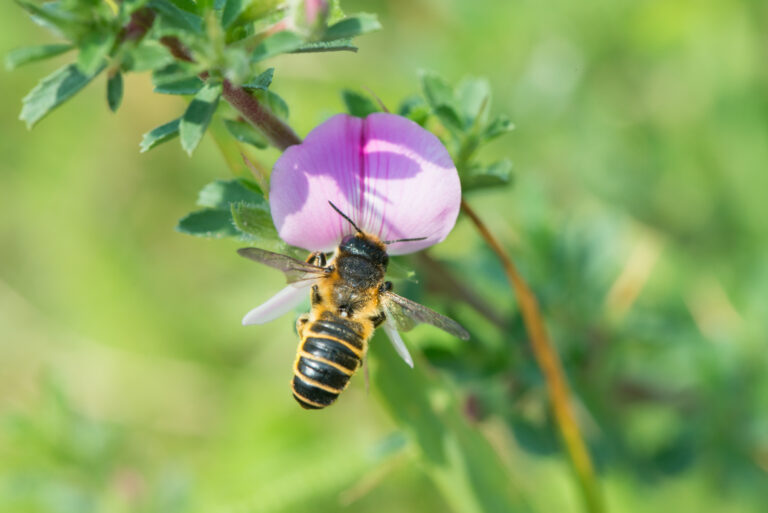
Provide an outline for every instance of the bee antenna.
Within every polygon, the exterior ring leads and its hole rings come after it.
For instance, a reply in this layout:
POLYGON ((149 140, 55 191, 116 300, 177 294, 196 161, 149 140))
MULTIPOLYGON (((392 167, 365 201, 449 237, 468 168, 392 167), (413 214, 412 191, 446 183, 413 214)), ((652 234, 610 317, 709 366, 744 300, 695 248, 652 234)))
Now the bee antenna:
POLYGON ((353 226, 358 233, 363 233, 362 231, 352 220, 330 201, 328 201, 328 202, 333 209, 353 226))
POLYGON ((387 245, 399 242, 422 241, 421 240, 427 239, 427 237, 421 237, 417 238, 406 238, 394 240, 387 241, 383 241, 383 244, 387 245))

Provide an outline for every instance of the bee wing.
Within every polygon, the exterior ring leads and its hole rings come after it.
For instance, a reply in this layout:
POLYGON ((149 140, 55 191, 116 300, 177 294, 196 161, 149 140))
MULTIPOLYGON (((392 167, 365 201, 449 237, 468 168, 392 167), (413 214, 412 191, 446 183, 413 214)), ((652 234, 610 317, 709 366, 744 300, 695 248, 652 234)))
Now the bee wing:
POLYGON ((293 283, 316 279, 324 276, 327 272, 324 268, 307 263, 282 254, 276 253, 252 247, 238 249, 238 254, 244 257, 281 271, 285 274, 288 283, 293 283))
POLYGON ((383 329, 392 343, 399 356, 412 368, 414 366, 412 358, 399 333, 397 325, 394 319, 387 314, 386 318, 382 326, 383 329))
POLYGON ((459 324, 451 319, 436 312, 420 304, 389 291, 382 294, 387 315, 387 320, 391 319, 398 330, 407 331, 417 324, 422 323, 426 323, 439 328, 463 340, 469 340, 470 336, 468 332, 459 324))

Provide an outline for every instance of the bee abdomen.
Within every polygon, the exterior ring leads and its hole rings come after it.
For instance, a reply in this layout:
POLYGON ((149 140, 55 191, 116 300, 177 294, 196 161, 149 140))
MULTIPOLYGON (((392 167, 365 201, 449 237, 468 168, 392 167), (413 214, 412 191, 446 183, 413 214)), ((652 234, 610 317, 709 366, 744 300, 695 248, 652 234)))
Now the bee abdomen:
POLYGON ((309 336, 302 340, 300 345, 292 382, 293 395, 302 407, 310 409, 320 409, 332 404, 348 384, 351 377, 361 364, 364 350, 364 341, 352 326, 327 320, 313 322, 306 330, 319 336, 309 336))

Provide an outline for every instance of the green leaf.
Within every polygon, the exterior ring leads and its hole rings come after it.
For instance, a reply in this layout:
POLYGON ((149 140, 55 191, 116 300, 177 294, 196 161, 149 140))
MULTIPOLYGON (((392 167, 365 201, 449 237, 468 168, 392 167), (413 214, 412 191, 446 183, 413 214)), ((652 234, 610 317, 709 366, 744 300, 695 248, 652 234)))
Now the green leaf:
POLYGON ((243 84, 242 87, 249 89, 261 89, 266 90, 270 86, 273 79, 274 72, 274 68, 269 68, 257 76, 243 84))
POLYGON ((277 94, 269 90, 255 90, 252 94, 263 104, 267 106, 271 111, 283 120, 287 120, 289 116, 289 108, 286 102, 277 94))
POLYGON ((25 0, 15 0, 17 4, 29 13, 34 21, 41 26, 52 29, 68 39, 77 42, 89 29, 85 25, 84 20, 70 12, 61 9, 57 3, 51 2, 41 6, 25 0))
POLYGON ((424 100, 419 96, 415 95, 405 99, 401 104, 398 111, 399 115, 406 117, 422 126, 425 126, 431 112, 430 108, 424 100))
POLYGON ((512 163, 507 159, 503 159, 492 164, 486 167, 481 166, 471 167, 461 178, 463 192, 485 188, 507 185, 510 184, 512 176, 512 163))
POLYGON ((371 390, 375 392, 395 422, 406 434, 411 442, 417 446, 426 471, 455 511, 478 512, 530 512, 531 508, 522 494, 516 477, 501 460, 496 449, 485 437, 482 430, 470 424, 457 400, 459 395, 439 373, 425 371, 424 362, 415 353, 415 368, 409 368, 398 356, 385 336, 378 332, 370 345, 369 358, 372 382, 371 390))
POLYGON ((176 230, 182 233, 201 237, 218 238, 238 236, 239 234, 232 222, 232 217, 229 210, 221 209, 206 209, 193 212, 182 218, 177 225, 176 230))
POLYGON ((343 38, 330 41, 319 41, 307 43, 296 49, 291 53, 310 53, 327 52, 343 51, 358 52, 358 47, 354 46, 349 38, 343 38))
POLYGON ((204 4, 205 0, 197 0, 197 4, 195 0, 170 0, 175 6, 181 9, 194 14, 202 12, 202 7, 204 4), (197 7, 199 3, 200 7, 197 7))
POLYGON ((191 95, 195 94, 203 88, 204 82, 198 77, 194 76, 175 81, 165 82, 155 87, 154 92, 162 94, 181 95, 191 95))
POLYGON ((269 144, 265 137, 250 124, 250 123, 232 120, 224 120, 225 125, 230 134, 237 140, 243 143, 249 144, 261 149, 266 148, 269 144))
POLYGON ((109 108, 113 112, 117 111, 121 103, 123 95, 123 80, 122 75, 119 71, 110 76, 107 82, 107 100, 109 108))
POLYGON ((202 138, 209 123, 218 105, 222 87, 221 84, 206 84, 195 96, 182 117, 179 128, 182 147, 190 156, 202 138))
POLYGON ((198 70, 197 66, 191 64, 177 62, 179 63, 173 63, 160 69, 153 71, 152 76, 152 82, 155 87, 165 86, 166 84, 170 84, 193 78, 198 78, 198 70))
POLYGON ((482 132, 481 136, 486 142, 494 139, 504 134, 514 130, 514 125, 505 115, 500 115, 493 120, 482 132))
POLYGON ((227 7, 234 12, 227 14, 227 25, 226 27, 229 33, 233 28, 241 26, 255 23, 258 32, 276 23, 285 18, 286 1, 282 0, 243 0, 241 3, 235 0, 231 6, 225 6, 225 11, 227 7))
POLYGON ((259 205, 241 202, 231 206, 231 213, 233 221, 237 229, 253 238, 263 240, 279 240, 278 234, 274 226, 269 209, 265 202, 259 205))
POLYGON ((433 109, 443 106, 447 106, 455 111, 455 99, 453 89, 438 75, 432 72, 422 72, 421 81, 424 94, 428 102, 433 109))
POLYGON ((131 48, 127 54, 126 59, 127 63, 125 69, 130 71, 139 72, 153 70, 158 70, 174 62, 174 58, 168 48, 156 41, 147 39, 143 39, 137 46, 131 48))
POLYGON ((381 29, 381 26, 375 14, 361 13, 346 18, 330 26, 325 32, 322 39, 325 41, 329 41, 346 38, 351 38, 369 32, 381 29))
POLYGON ((465 126, 469 127, 473 125, 478 118, 478 123, 485 123, 490 106, 491 96, 490 84, 486 79, 468 78, 461 81, 457 87, 456 94, 459 108, 464 118, 465 126))
POLYGON ((173 3, 167 0, 150 0, 148 7, 152 8, 159 16, 164 25, 168 27, 198 34, 202 34, 203 21, 201 17, 180 8, 173 3))
POLYGON ((177 230, 197 236, 216 237, 231 236, 249 240, 278 241, 277 233, 274 227, 268 205, 259 187, 253 182, 243 179, 233 179, 231 180, 217 180, 206 185, 199 193, 197 204, 207 208, 190 214, 181 220, 177 230))
POLYGON ((221 17, 221 26, 226 29, 230 27, 244 9, 246 2, 243 0, 226 0, 221 17))
POLYGON ((97 75, 99 70, 91 75, 84 75, 73 63, 59 69, 41 80, 22 100, 23 107, 19 118, 26 122, 28 129, 33 126, 50 112, 70 98, 84 87, 97 75))
POLYGON ((289 53, 301 47, 304 43, 303 39, 293 32, 287 31, 280 31, 268 37, 257 46, 253 51, 251 55, 251 62, 257 62, 284 53, 289 53))
POLYGON ((116 36, 114 33, 100 32, 93 32, 84 38, 79 47, 79 51, 77 65, 81 72, 86 75, 93 74, 96 70, 105 65, 107 56, 112 48, 116 36))
POLYGON ((345 104, 347 110, 351 115, 362 118, 366 118, 369 114, 380 111, 379 107, 373 100, 366 96, 350 90, 342 90, 342 98, 345 104))
POLYGON ((153 148, 178 136, 181 118, 177 118, 152 130, 144 135, 140 145, 140 152, 143 153, 153 148))
POLYGON ((18 48, 11 51, 6 55, 5 62, 6 69, 12 70, 29 63, 35 62, 51 58, 71 50, 73 46, 69 44, 49 44, 36 46, 18 48))
POLYGON ((441 105, 433 109, 436 116, 437 116, 441 123, 455 135, 460 136, 464 129, 464 124, 455 110, 451 107, 447 105, 441 105))
POLYGON ((254 205, 265 205, 266 203, 259 187, 254 183, 244 179, 232 179, 228 180, 217 180, 204 186, 199 193, 197 201, 197 206, 229 210, 231 205, 243 202, 254 205))

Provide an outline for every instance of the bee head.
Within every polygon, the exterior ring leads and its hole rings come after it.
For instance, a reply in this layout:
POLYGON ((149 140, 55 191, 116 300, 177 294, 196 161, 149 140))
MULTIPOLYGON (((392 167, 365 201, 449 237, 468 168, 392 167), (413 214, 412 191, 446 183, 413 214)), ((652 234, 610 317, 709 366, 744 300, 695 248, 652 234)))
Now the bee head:
POLYGON ((386 268, 389 258, 387 254, 385 246, 376 236, 359 232, 357 234, 348 236, 343 239, 339 247, 340 252, 364 258, 375 264, 383 265, 386 268))

